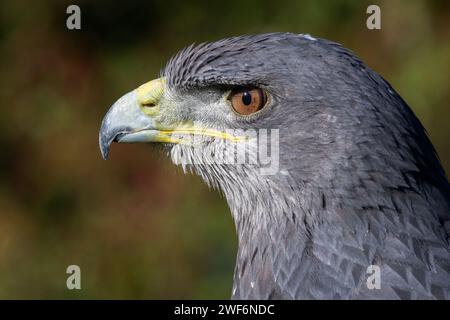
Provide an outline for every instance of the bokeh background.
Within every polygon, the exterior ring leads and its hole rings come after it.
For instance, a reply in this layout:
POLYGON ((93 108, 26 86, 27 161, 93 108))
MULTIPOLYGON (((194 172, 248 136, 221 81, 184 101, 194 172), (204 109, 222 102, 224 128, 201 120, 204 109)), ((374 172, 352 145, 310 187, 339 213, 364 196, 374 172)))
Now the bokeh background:
POLYGON ((109 161, 102 161, 98 148, 98 129, 105 110, 122 94, 157 76, 169 57, 186 45, 241 34, 281 31, 307 33, 339 42, 355 51, 367 64, 385 77, 411 106, 426 127, 446 169, 450 173, 450 40, 450 2, 409 0, 369 1, 230 0, 214 2, 164 0, 160 1, 21 1, 3 0, 0 6, 0 299, 74 298, 230 298, 236 244, 234 226, 225 201, 216 193, 207 189, 198 177, 185 175, 147 145, 114 145, 109 161), (382 12, 382 28, 379 32, 366 29, 366 9, 369 4, 379 4, 382 12), (66 287, 66 267, 71 264, 80 265, 82 272, 82 290, 69 291, 66 287), (80 5, 82 28, 79 32, 66 30, 66 9, 69 4, 80 5))

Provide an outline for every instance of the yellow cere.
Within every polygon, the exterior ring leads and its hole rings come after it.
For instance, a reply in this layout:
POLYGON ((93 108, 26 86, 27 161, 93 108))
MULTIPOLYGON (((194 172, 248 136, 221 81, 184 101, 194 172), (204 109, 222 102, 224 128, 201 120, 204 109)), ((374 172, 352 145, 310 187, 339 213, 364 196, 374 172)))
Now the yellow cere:
POLYGON ((151 81, 144 84, 140 86, 136 89, 138 103, 142 106, 156 106, 162 96, 164 92, 165 82, 165 78, 163 77, 151 81))
MULTIPOLYGON (((156 140, 159 142, 182 143, 185 141, 171 136, 176 134, 195 135, 199 135, 215 137, 235 142, 246 140, 246 137, 238 137, 226 132, 206 128, 196 127, 188 123, 172 128, 160 128, 156 140)), ((156 116, 160 111, 159 106, 159 102, 165 90, 165 78, 163 77, 145 83, 136 89, 137 99, 138 103, 142 107, 144 112, 150 116, 156 116)))

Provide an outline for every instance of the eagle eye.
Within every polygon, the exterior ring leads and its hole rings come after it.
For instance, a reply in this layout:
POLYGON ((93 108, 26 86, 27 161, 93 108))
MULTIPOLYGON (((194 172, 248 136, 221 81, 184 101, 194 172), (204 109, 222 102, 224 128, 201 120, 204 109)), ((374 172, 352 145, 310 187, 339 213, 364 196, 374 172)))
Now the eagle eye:
POLYGON ((235 112, 242 115, 249 115, 254 113, 260 110, 264 107, 267 102, 267 97, 266 93, 263 89, 259 88, 237 88, 232 90, 228 98, 235 112))

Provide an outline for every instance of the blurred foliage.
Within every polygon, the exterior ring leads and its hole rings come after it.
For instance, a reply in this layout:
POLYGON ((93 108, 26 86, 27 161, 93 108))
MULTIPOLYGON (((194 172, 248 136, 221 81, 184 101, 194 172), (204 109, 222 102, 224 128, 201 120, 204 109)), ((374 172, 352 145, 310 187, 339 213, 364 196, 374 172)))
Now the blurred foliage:
POLYGON ((226 298, 230 296, 236 244, 234 226, 224 200, 215 192, 207 190, 198 177, 183 175, 163 157, 154 152, 152 146, 113 146, 111 161, 103 162, 98 151, 97 138, 100 122, 109 105, 121 95, 140 84, 156 77, 170 56, 186 45, 233 35, 277 31, 307 33, 339 42, 355 51, 366 63, 385 77, 412 107, 427 129, 447 171, 450 172, 450 107, 450 22, 450 1, 364 1, 232 0, 216 2, 166 0, 158 1, 16 1, 0 2, 0 298, 226 298), (368 31, 365 26, 368 4, 379 4, 382 11, 382 31, 368 31), (82 31, 66 30, 66 6, 77 3, 82 10, 82 31), (82 291, 66 290, 66 266, 76 264, 82 268, 82 291))

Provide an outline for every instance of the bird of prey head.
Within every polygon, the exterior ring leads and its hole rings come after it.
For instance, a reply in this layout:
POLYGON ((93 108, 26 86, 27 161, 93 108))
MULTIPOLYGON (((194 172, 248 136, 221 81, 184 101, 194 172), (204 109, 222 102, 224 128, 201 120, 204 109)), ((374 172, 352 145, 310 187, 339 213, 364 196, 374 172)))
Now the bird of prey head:
POLYGON ((159 77, 122 96, 110 109, 103 120, 99 136, 102 155, 106 159, 112 142, 160 142, 168 151, 174 163, 197 173, 210 185, 220 190, 225 196, 235 221, 239 242, 232 298, 337 298, 341 299, 362 298, 450 298, 450 254, 449 250, 450 188, 444 172, 422 126, 409 107, 387 82, 346 49, 335 43, 305 35, 285 33, 274 33, 249 36, 241 36, 185 48, 171 59, 159 77), (262 160, 262 154, 270 154, 270 164, 262 160), (245 148, 245 159, 235 160, 245 148), (271 171, 262 170, 274 163, 271 171))

